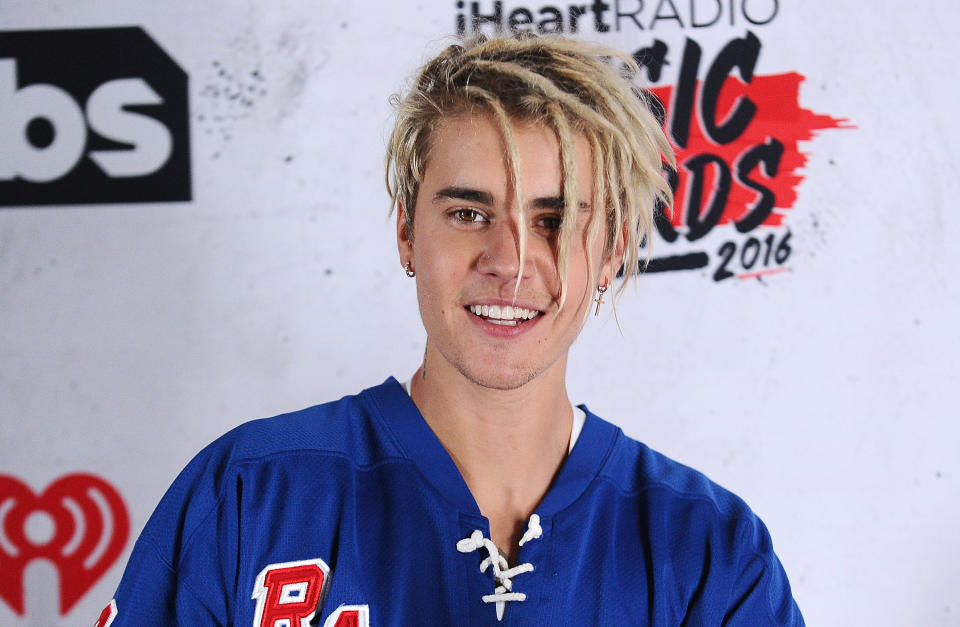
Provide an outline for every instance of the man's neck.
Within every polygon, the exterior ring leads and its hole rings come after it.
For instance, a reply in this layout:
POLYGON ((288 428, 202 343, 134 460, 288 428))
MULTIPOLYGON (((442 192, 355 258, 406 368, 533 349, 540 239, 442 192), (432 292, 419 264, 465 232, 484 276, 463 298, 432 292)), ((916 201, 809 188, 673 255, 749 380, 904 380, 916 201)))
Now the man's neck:
POLYGON ((411 396, 424 418, 453 459, 483 514, 490 520, 492 539, 513 563, 518 542, 527 520, 548 490, 567 454, 573 417, 573 411, 565 390, 565 363, 559 363, 524 385, 512 390, 501 390, 484 387, 468 379, 440 356, 430 356, 430 372, 425 378, 422 366, 411 380, 411 396))

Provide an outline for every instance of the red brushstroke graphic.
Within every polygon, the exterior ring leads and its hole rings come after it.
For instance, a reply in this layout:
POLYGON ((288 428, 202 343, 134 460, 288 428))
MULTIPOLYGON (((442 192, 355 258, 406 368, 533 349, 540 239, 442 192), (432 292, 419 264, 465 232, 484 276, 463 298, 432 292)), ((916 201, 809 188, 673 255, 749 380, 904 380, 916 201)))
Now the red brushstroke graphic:
MULTIPOLYGON (((799 149, 799 142, 811 140, 819 130, 852 127, 847 120, 815 113, 799 105, 799 88, 805 77, 798 72, 764 76, 755 76, 747 84, 735 76, 727 76, 720 91, 714 116, 718 124, 723 124, 743 98, 756 105, 756 110, 748 126, 735 140, 724 144, 713 141, 704 131, 700 112, 695 109, 690 116, 690 129, 686 146, 677 150, 679 183, 676 190, 671 223, 675 226, 685 225, 691 172, 683 166, 699 155, 715 155, 727 165, 731 184, 725 207, 716 224, 721 225, 739 220, 751 212, 760 198, 760 193, 737 177, 737 163, 752 149, 774 140, 782 144, 783 150, 775 173, 767 173, 760 164, 749 173, 749 178, 770 191, 775 198, 773 211, 761 221, 763 225, 779 227, 797 199, 797 188, 804 178, 800 171, 807 162, 807 155, 799 149)), ((715 164, 703 169, 705 196, 716 190, 719 176, 715 164)), ((670 112, 674 89, 672 85, 651 89, 670 112)), ((702 94, 702 81, 696 81, 696 94, 702 94)), ((701 200, 699 212, 703 212, 708 200, 701 200)))
POLYGON ((14 477, 0 474, 0 598, 19 615, 24 615, 24 570, 34 559, 47 559, 56 567, 59 577, 59 615, 66 615, 119 557, 129 537, 130 527, 127 509, 119 493, 104 480, 89 474, 78 473, 62 477, 53 483, 38 497, 27 484, 14 477), (28 530, 28 519, 38 516, 53 526, 48 538, 28 530))
POLYGON ((775 268, 745 273, 737 275, 737 278, 742 280, 745 279, 757 278, 770 275, 777 274, 791 270, 787 267, 778 267, 780 268, 775 268))

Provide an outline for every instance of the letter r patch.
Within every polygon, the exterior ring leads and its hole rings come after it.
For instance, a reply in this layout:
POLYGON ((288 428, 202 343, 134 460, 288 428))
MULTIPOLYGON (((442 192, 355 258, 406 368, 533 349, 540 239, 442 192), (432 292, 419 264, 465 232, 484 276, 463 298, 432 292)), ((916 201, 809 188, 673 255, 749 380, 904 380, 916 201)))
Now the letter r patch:
POLYGON ((321 604, 328 583, 329 569, 325 561, 317 559, 280 563, 268 565, 258 574, 251 599, 258 601, 253 627, 309 627, 321 604))
POLYGON ((341 605, 330 615, 324 623, 324 627, 369 627, 369 610, 367 605, 341 605))
POLYGON ((110 627, 114 621, 118 613, 116 599, 112 599, 110 603, 103 609, 94 626, 95 627, 110 627))

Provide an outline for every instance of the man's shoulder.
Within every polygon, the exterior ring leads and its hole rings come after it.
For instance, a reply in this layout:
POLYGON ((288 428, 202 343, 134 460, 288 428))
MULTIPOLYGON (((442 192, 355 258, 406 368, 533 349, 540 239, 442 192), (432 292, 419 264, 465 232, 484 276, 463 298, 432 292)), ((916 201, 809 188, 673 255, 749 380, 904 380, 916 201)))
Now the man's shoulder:
POLYGON ((650 560, 664 567, 662 573, 671 573, 679 597, 690 600, 683 613, 694 622, 715 622, 704 617, 728 616, 733 624, 803 625, 803 620, 792 598, 789 583, 774 550, 769 532, 763 522, 741 498, 695 469, 678 462, 617 430, 617 435, 599 475, 604 484, 617 491, 622 512, 630 512, 638 517, 622 516, 623 538, 636 537, 636 519, 640 524, 643 551, 650 551, 650 560))
POLYGON ((680 507, 692 507, 700 504, 712 510, 720 518, 754 518, 753 513, 743 499, 714 481, 698 470, 679 462, 620 431, 600 476, 614 485, 624 494, 649 499, 655 499, 662 504, 668 502, 680 507))
POLYGON ((385 419, 382 399, 384 390, 399 384, 391 378, 381 384, 339 399, 271 417, 248 421, 234 428, 210 444, 204 452, 232 465, 258 462, 286 456, 308 455, 337 456, 347 459, 354 465, 365 466, 375 464, 384 458, 401 455, 385 419))
POLYGON ((675 567, 686 572, 684 581, 696 581, 702 565, 711 561, 724 564, 734 573, 744 561, 758 559, 772 568, 776 562, 769 533, 762 521, 742 498, 710 479, 706 475, 659 452, 619 431, 615 442, 600 474, 600 479, 617 491, 621 499, 621 507, 639 513, 644 535, 665 546, 683 547, 665 558, 673 560, 675 567))
POLYGON ((164 495, 144 533, 167 554, 179 555, 178 546, 166 546, 188 536, 236 487, 248 480, 256 480, 259 489, 274 489, 279 485, 305 485, 302 479, 322 466, 327 473, 349 473, 376 465, 384 460, 404 458, 387 422, 390 407, 382 398, 403 398, 391 388, 400 386, 391 378, 382 384, 336 400, 297 411, 241 424, 205 447, 184 468, 164 495), (179 534, 170 529, 181 529, 179 534))
POLYGON ((188 463, 166 494, 164 500, 203 502, 218 500, 224 488, 237 473, 264 468, 294 467, 305 459, 323 457, 332 461, 341 460, 349 467, 368 467, 388 458, 403 457, 383 416, 386 411, 377 400, 390 386, 400 386, 391 378, 382 384, 340 399, 272 417, 249 421, 232 429, 205 447, 188 463))

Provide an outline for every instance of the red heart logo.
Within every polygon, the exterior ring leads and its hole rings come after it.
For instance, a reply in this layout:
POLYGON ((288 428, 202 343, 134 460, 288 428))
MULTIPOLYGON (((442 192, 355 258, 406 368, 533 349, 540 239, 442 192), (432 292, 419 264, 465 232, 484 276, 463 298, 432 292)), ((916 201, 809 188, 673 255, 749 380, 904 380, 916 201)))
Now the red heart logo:
POLYGON ((0 596, 19 616, 24 614, 23 572, 33 559, 44 558, 55 564, 60 582, 60 615, 66 615, 116 560, 123 550, 129 536, 130 527, 127 509, 119 493, 101 478, 88 474, 79 473, 60 477, 38 496, 26 484, 11 476, 0 474, 0 596), (52 521, 52 532, 44 532, 52 521))

